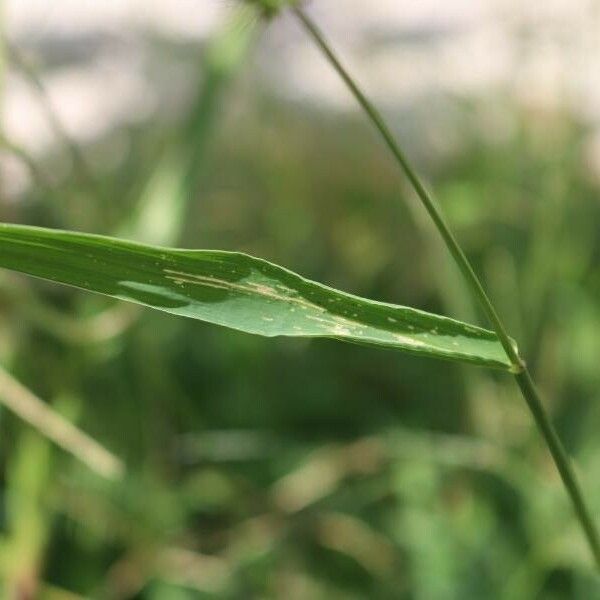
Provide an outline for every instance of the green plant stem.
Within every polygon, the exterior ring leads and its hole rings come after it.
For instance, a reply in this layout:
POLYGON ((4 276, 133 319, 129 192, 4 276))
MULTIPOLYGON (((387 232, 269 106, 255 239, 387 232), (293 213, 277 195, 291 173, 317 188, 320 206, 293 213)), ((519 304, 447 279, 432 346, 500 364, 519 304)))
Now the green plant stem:
POLYGON ((434 200, 428 192, 397 143, 380 113, 360 89, 357 84, 340 62, 318 28, 312 21, 301 9, 296 7, 294 11, 306 29, 341 77, 379 132, 410 182, 442 237, 446 245, 493 326, 513 366, 513 370, 519 372, 523 370, 524 366, 497 313, 478 278, 451 230, 446 223, 434 200))
POLYGON ((345 83, 382 137, 403 172, 410 182, 436 227, 453 258, 463 275, 472 293, 479 303, 494 329, 512 365, 512 371, 536 423, 544 438, 575 509, 575 513, 584 531, 598 568, 600 570, 600 537, 585 501, 579 484, 566 452, 545 410, 539 394, 525 363, 519 355, 499 316, 468 259, 459 244, 433 198, 427 190, 397 142, 381 114, 361 90, 358 85, 341 63, 320 30, 305 12, 299 6, 293 6, 292 10, 310 36, 345 83))
POLYGON ((544 438, 572 502, 577 516, 587 538, 596 563, 600 570, 600 540, 596 526, 588 509, 571 463, 561 442, 543 406, 540 395, 527 368, 520 373, 515 374, 515 378, 531 412, 544 438))

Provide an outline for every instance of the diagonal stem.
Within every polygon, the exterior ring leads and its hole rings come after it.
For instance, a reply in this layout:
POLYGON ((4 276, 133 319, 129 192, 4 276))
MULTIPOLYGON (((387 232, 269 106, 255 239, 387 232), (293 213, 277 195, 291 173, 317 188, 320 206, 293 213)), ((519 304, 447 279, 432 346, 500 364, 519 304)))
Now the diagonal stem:
POLYGON ((309 35, 344 82, 363 109, 393 155, 403 173, 407 177, 446 245, 472 293, 479 303, 493 327, 512 365, 511 370, 533 417, 550 451, 565 487, 571 499, 577 517, 583 529, 598 568, 600 570, 600 536, 585 502, 582 492, 567 454, 551 422, 525 363, 522 359, 508 334, 504 325, 477 275, 434 200, 424 185, 396 140, 381 114, 361 90, 358 85, 339 60, 321 31, 306 13, 297 5, 291 9, 309 35))
POLYGON ((50 407, 11 375, 7 370, 0 366, 0 403, 37 430, 41 434, 71 454, 92 470, 109 479, 118 479, 124 474, 124 466, 121 460, 50 407))

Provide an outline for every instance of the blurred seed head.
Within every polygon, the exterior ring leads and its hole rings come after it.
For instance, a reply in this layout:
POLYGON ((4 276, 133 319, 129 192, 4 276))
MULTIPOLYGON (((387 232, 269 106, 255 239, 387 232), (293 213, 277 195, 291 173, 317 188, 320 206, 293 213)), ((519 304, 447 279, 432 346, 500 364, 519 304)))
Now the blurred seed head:
POLYGON ((254 6, 259 10, 266 19, 274 18, 286 5, 291 5, 296 3, 295 0, 242 0, 247 4, 254 6))

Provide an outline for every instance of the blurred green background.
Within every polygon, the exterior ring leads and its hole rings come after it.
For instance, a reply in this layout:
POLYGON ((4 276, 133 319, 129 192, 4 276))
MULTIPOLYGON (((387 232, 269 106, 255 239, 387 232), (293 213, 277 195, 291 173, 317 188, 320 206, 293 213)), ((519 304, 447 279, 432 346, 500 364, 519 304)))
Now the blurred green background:
MULTIPOLYGON (((0 573, 7 598, 139 598, 157 600, 200 598, 344 598, 457 599, 600 598, 600 584, 559 478, 510 376, 330 341, 266 340, 130 306, 4 272, 0 276, 0 360, 10 374, 124 462, 124 474, 108 478, 47 440, 45 436, 4 409, 0 415, 0 573)), ((311 278, 357 294, 482 323, 443 247, 365 119, 356 111, 337 112, 275 93, 255 75, 264 29, 244 14, 200 44, 172 44, 152 39, 152 65, 172 59, 192 70, 189 99, 165 119, 143 119, 84 144, 58 131, 56 147, 33 158, 5 137, 1 155, 6 162, 0 212, 1 220, 117 235, 180 247, 240 250, 277 262, 311 278), (9 177, 24 174, 28 183, 13 192, 9 177)), ((600 517, 600 189, 584 153, 591 125, 565 110, 535 110, 498 93, 476 100, 456 99, 441 119, 452 133, 452 143, 431 123, 385 109, 433 190, 532 368, 561 437, 574 458, 593 512, 600 517)), ((28 81, 34 87, 54 65, 38 49, 28 81)), ((12 69, 24 71, 15 48, 5 56, 12 69)))

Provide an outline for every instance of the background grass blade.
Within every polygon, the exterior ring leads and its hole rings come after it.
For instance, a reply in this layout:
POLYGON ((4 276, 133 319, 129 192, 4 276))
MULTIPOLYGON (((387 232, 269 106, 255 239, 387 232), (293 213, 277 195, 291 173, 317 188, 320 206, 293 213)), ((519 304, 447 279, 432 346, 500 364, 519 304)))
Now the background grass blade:
POLYGON ((105 237, 2 223, 0 227, 0 266, 35 276, 144 305, 167 312, 189 317, 264 336, 324 337, 371 345, 385 346, 413 353, 507 369, 511 366, 496 336, 491 332, 447 318, 404 307, 363 299, 308 280, 286 269, 248 255, 227 251, 166 249, 105 237))
POLYGON ((0 365, 0 403, 6 407, 49 439, 77 458, 95 472, 109 479, 118 479, 124 473, 124 466, 119 459, 93 439, 51 408, 17 380, 0 365))

